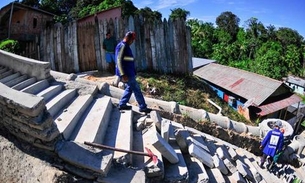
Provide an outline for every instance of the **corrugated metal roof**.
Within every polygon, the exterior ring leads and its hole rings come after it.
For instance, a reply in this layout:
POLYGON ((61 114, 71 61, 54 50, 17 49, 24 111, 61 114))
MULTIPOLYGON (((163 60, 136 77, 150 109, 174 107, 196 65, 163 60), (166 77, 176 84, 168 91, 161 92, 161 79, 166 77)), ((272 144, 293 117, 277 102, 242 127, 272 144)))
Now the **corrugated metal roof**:
POLYGON ((298 96, 294 94, 289 97, 281 100, 276 101, 272 103, 260 106, 259 107, 261 110, 261 112, 257 113, 258 115, 263 116, 273 113, 289 106, 297 103, 301 101, 302 99, 298 96))
POLYGON ((301 78, 294 76, 289 76, 286 78, 284 78, 285 81, 289 83, 290 83, 303 87, 305 87, 305 80, 301 78))
POLYGON ((211 63, 207 65, 194 71, 194 75, 198 76, 205 80, 223 88, 229 91, 246 99, 254 99, 254 103, 257 107, 261 104, 283 84, 283 82, 250 72, 231 67, 226 66, 214 63, 211 63))
POLYGON ((216 60, 206 59, 202 58, 192 57, 193 67, 193 69, 196 69, 203 66, 213 62, 216 62, 216 60))

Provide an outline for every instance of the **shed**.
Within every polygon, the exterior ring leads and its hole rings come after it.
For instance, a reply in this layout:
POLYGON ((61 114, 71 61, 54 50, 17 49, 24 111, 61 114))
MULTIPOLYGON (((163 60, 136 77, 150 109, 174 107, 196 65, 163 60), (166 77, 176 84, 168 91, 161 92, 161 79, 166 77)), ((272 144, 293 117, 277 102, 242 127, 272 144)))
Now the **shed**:
POLYGON ((224 99, 229 96, 239 101, 240 106, 236 106, 236 109, 242 109, 249 108, 249 117, 253 116, 256 118, 261 118, 269 116, 281 118, 285 118, 281 110, 285 109, 285 113, 288 107, 301 101, 301 98, 293 93, 287 85, 280 81, 257 74, 243 70, 235 68, 214 63, 210 63, 194 71, 194 75, 195 75, 201 78, 209 84, 216 90, 218 90, 224 93, 222 98, 224 99))

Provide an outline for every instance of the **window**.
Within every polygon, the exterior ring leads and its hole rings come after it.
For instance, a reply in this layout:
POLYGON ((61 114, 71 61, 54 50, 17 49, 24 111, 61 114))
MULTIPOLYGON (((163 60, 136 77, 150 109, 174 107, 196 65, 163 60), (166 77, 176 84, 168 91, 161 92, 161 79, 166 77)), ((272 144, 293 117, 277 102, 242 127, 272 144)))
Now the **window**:
POLYGON ((33 18, 33 28, 36 28, 37 26, 37 18, 33 18))

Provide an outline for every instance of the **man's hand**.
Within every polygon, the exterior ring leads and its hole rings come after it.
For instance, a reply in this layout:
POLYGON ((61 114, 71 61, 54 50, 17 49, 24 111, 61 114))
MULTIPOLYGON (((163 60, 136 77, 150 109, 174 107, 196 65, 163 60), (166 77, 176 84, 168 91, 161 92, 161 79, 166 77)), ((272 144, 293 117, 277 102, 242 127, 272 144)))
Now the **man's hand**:
POLYGON ((259 149, 262 149, 262 145, 261 146, 260 144, 259 149))
POLYGON ((123 75, 121 80, 122 80, 123 83, 127 83, 128 81, 128 76, 127 75, 123 75))

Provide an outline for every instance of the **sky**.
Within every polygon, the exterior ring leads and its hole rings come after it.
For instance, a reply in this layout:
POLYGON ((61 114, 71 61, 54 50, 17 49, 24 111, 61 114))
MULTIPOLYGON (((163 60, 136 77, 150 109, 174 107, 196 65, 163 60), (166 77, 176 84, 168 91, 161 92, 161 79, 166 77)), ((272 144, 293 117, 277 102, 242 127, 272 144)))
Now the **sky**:
POLYGON ((177 8, 181 8, 185 10, 190 12, 189 18, 195 18, 203 21, 204 22, 210 22, 215 24, 217 17, 222 13, 226 11, 230 11, 238 17, 240 18, 240 22, 239 26, 244 27, 246 21, 253 17, 258 19, 266 27, 273 24, 277 28, 282 27, 286 27, 295 30, 305 39, 305 0, 132 0, 133 4, 138 8, 148 7, 155 11, 159 11, 164 18, 168 19, 169 15, 171 14, 171 10, 177 8))
MULTIPOLYGON (((166 20, 172 12, 170 11, 178 7, 190 12, 189 18, 195 18, 203 21, 204 22, 210 22, 215 24, 216 19, 222 12, 229 11, 231 12, 240 18, 240 27, 244 27, 246 21, 252 17, 256 18, 266 26, 273 25, 277 28, 282 27, 290 28, 296 31, 305 38, 305 0, 132 0, 133 4, 138 8, 148 7, 155 11, 159 11, 166 20)), ((0 0, 0 8, 14 1, 11 0, 0 0)))

